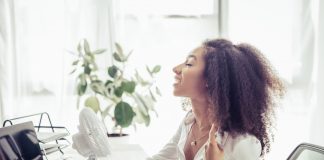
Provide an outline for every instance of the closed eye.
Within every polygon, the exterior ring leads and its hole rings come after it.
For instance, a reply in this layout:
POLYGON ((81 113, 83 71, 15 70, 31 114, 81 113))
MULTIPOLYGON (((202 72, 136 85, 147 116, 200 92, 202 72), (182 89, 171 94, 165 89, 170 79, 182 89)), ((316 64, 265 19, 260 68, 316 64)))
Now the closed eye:
POLYGON ((189 55, 186 60, 185 62, 185 66, 189 67, 193 66, 194 62, 195 64, 196 58, 194 55, 189 55))

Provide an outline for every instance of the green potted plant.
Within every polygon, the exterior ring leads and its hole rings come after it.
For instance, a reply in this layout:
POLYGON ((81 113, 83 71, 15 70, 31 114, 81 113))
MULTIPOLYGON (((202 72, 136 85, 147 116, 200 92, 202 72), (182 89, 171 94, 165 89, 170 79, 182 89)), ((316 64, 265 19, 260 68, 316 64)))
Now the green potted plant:
POLYGON ((155 76, 160 70, 161 66, 157 65, 152 68, 146 66, 146 71, 150 78, 143 78, 136 68, 133 75, 126 76, 125 71, 127 67, 126 64, 132 52, 125 54, 122 47, 117 43, 115 43, 115 51, 112 55, 113 61, 112 65, 99 69, 97 62, 97 56, 107 51, 104 49, 91 50, 87 40, 83 40, 78 44, 77 49, 78 55, 77 53, 76 60, 71 64, 74 68, 71 74, 77 74, 77 83, 76 88, 78 96, 77 105, 78 109, 82 99, 84 99, 84 106, 93 109, 98 114, 100 114, 104 123, 106 117, 110 117, 114 124, 115 131, 110 131, 107 136, 122 136, 127 135, 122 132, 123 129, 132 125, 136 128, 136 123, 140 124, 144 123, 147 127, 150 123, 152 113, 157 114, 154 108, 157 96, 161 96, 160 90, 156 85, 154 80, 155 76))

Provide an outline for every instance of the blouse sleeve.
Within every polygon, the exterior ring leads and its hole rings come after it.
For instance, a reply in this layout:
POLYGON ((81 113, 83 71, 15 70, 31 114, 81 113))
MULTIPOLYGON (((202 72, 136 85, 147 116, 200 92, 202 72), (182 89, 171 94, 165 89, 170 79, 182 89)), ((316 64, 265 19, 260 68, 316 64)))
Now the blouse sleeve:
POLYGON ((234 147, 232 157, 233 160, 258 160, 261 154, 261 144, 259 140, 253 136, 250 136, 246 137, 237 142, 237 143, 234 147))

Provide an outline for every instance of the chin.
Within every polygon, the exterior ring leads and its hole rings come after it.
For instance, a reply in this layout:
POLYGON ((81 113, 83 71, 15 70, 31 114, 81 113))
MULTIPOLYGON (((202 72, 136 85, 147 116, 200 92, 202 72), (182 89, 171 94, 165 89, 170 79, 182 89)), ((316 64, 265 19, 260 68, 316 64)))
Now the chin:
POLYGON ((173 89, 173 95, 177 97, 189 97, 187 89, 186 89, 182 86, 175 85, 173 89))
POLYGON ((173 95, 177 97, 181 97, 182 95, 180 91, 176 89, 173 90, 173 95))
POLYGON ((174 89, 173 91, 173 95, 177 97, 188 97, 186 94, 179 90, 174 89))
POLYGON ((179 97, 180 96, 178 92, 174 90, 173 93, 174 96, 179 97))

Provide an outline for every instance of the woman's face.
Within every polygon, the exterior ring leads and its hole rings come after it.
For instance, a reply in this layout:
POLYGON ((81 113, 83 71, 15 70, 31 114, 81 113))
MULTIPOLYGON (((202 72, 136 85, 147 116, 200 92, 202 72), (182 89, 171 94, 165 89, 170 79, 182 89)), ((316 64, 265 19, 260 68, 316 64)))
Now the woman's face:
POLYGON ((204 79, 203 74, 205 66, 204 53, 205 55, 204 50, 202 47, 197 47, 199 48, 194 49, 191 54, 188 55, 184 63, 182 63, 178 65, 173 68, 173 72, 177 75, 175 75, 174 92, 173 92, 175 96, 187 97, 192 98, 196 98, 207 95, 206 94, 206 83, 204 79))

